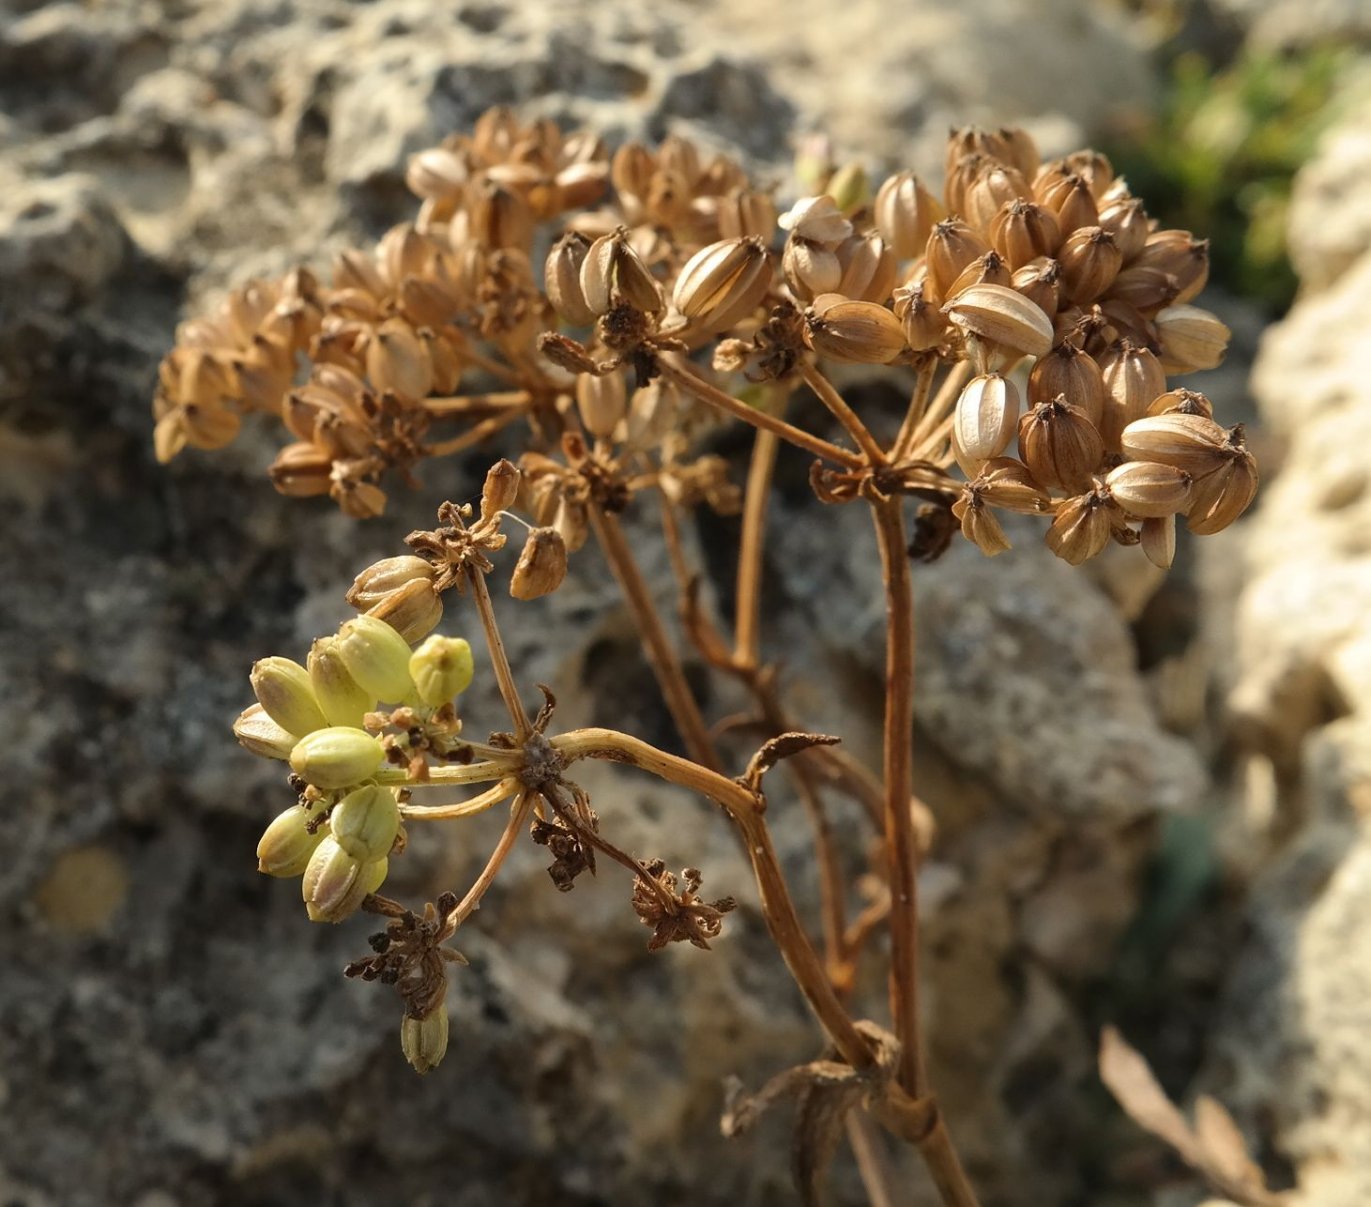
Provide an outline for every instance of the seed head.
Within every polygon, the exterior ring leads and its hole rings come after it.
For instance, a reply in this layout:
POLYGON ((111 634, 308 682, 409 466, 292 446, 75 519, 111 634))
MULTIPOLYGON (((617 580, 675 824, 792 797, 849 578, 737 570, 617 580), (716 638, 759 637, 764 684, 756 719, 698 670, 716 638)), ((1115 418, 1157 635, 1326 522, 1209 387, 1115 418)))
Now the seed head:
POLYGON ((724 331, 755 311, 771 285, 771 263, 762 239, 750 237, 724 240, 704 247, 686 262, 677 278, 672 299, 676 309, 693 320, 694 327, 710 332, 724 331))
POLYGON ((1222 362, 1231 334, 1229 328, 1211 312, 1190 305, 1176 304, 1159 311, 1154 319, 1161 348, 1162 367, 1169 373, 1183 373, 1216 367, 1222 362))
POLYGON ((841 363, 890 364, 905 350, 906 344, 901 323, 890 310, 874 303, 848 300, 834 293, 817 298, 812 309, 808 312, 804 338, 807 345, 820 355, 841 363))
POLYGON ((242 712, 234 722, 233 731, 240 744, 249 751, 262 757, 284 760, 288 759, 298 739, 270 718, 260 704, 254 704, 242 712))
POLYGON ((1160 518, 1184 511, 1190 501, 1192 478, 1185 470, 1156 462, 1129 461, 1111 470, 1106 479, 1106 484, 1115 502, 1129 515, 1145 518, 1160 518))
POLYGON ((315 696, 330 726, 360 728, 365 715, 374 709, 377 703, 377 697, 360 686, 348 671, 339 651, 337 636, 317 638, 312 645, 306 662, 315 696))
POLYGON ((955 405, 951 437, 955 457, 969 478, 975 478, 984 462, 1000 456, 1014 438, 1019 418, 1020 402, 1018 391, 1012 382, 1000 374, 986 374, 972 378, 964 388, 955 405))
POLYGON ((1002 285, 982 284, 969 287, 943 309, 951 321, 964 332, 974 334, 1001 348, 1022 354, 1041 356, 1049 351, 1053 342, 1052 323, 1044 312, 1014 289, 1002 285))
POLYGON ((545 266, 545 289, 549 300, 559 316, 574 326, 585 327, 593 324, 597 315, 588 303, 581 285, 581 273, 591 244, 584 234, 569 230, 553 246, 548 255, 545 266))
POLYGON ((365 897, 379 888, 387 875, 388 863, 385 857, 365 864, 349 855, 330 834, 324 837, 315 849, 302 875, 302 895, 311 921, 336 923, 344 920, 356 911, 365 897))
POLYGON ((400 815, 394 789, 370 783, 351 791, 335 805, 329 816, 329 830, 334 841, 349 855, 364 864, 389 855, 399 829, 400 815))
POLYGON ((1174 412, 1138 419, 1123 429, 1121 442, 1124 455, 1130 459, 1156 461, 1184 470, 1197 480, 1216 469, 1224 462, 1229 436, 1220 426, 1204 416, 1174 412))
POLYGON ((1020 419, 1018 433, 1021 457, 1035 478, 1047 487, 1079 492, 1088 489, 1104 455, 1104 446, 1099 433, 1083 410, 1059 397, 1053 400, 1036 404, 1020 419))
POLYGON ((911 171, 903 171, 888 178, 878 189, 873 208, 873 216, 877 229, 898 259, 907 260, 923 254, 932 226, 943 217, 942 207, 911 171))
POLYGON ((1079 565, 1101 553, 1109 541, 1111 530, 1111 508, 1107 494, 1097 490, 1091 490, 1063 501, 1058 507, 1057 514, 1046 535, 1046 543, 1055 554, 1072 565, 1079 565))

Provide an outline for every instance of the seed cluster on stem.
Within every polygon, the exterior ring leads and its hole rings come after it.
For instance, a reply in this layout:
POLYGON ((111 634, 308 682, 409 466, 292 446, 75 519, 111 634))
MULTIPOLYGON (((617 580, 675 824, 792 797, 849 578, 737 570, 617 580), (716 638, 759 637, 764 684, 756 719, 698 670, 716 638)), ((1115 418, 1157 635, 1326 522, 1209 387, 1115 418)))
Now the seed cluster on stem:
POLYGON ((1197 536, 1225 529, 1252 503, 1259 475, 1241 428, 1223 429, 1203 393, 1167 387, 1167 376, 1217 365, 1229 333, 1194 302, 1208 278, 1207 244, 1183 231, 1161 229, 1102 155, 1086 150, 1046 163, 1021 129, 953 131, 938 186, 901 171, 871 190, 857 165, 831 165, 783 214, 736 162, 677 138, 610 151, 599 138, 495 109, 408 165, 419 213, 370 248, 340 252, 325 279, 309 268, 239 286, 212 314, 185 322, 160 370, 154 408, 157 457, 225 446, 253 413, 278 420, 290 436, 268 473, 283 496, 325 496, 358 520, 383 514, 390 485, 428 458, 452 456, 500 439, 516 450, 489 470, 477 505, 443 503, 433 528, 406 537, 409 550, 363 569, 345 599, 359 614, 313 644, 304 662, 264 657, 250 676, 256 699, 234 726, 245 748, 288 763, 296 802, 267 827, 257 853, 263 873, 300 879, 309 918, 336 923, 362 911, 386 921, 348 974, 393 985, 404 1001, 401 1050, 421 1073, 439 1066, 448 1045, 448 977, 464 962, 454 947, 523 834, 548 854, 553 885, 566 892, 602 864, 623 868, 652 949, 677 941, 707 949, 723 931, 733 898, 705 899, 700 868, 673 870, 615 844, 573 773, 585 758, 628 765, 712 800, 743 840, 767 929, 826 1037, 833 1058, 786 1071, 754 1098, 730 1101, 731 1128, 787 1093, 832 1094, 829 1112, 805 1112, 800 1148, 823 1155, 846 1133, 873 1204, 904 1202, 883 1148, 888 1133, 917 1147, 945 1204, 976 1203, 931 1083, 922 1030, 918 869, 936 826, 913 790, 915 564, 939 558, 959 533, 991 557, 1011 548, 1004 515, 1039 517, 1051 552, 1077 566, 1118 542, 1167 567, 1181 520, 1197 536), (767 514, 780 456, 806 455, 817 509, 856 503, 871 510, 887 620, 882 762, 876 772, 792 716, 782 669, 767 660, 767 514), (489 578, 503 572, 519 609, 560 589, 591 537, 620 592, 686 753, 678 756, 611 728, 556 732, 551 691, 538 709, 507 654, 489 578), (508 821, 474 884, 412 910, 379 894, 413 824, 462 820, 503 806, 508 821), (713 615, 688 548, 687 521, 698 508, 741 518, 733 616, 713 615), (473 739, 458 712, 477 666, 467 641, 434 633, 456 594, 472 609, 509 727, 473 739), (767 817, 794 797, 811 824, 821 894, 817 920, 802 916, 776 854, 767 817), (910 378, 909 406, 890 421, 838 387, 835 365, 910 378), (638 547, 644 496, 661 526, 680 610, 674 626, 638 547), (831 821, 836 797, 852 798, 869 830, 865 897, 844 873, 848 846, 831 821), (748 714, 713 724, 691 684, 692 663, 732 679, 748 699, 748 714), (739 422, 756 430, 744 485, 701 437, 739 422), (888 958, 887 1022, 861 1017, 858 967, 888 958), (798 422, 800 392, 819 402, 819 422, 798 422), (523 541, 517 556, 505 552, 511 522, 523 541))

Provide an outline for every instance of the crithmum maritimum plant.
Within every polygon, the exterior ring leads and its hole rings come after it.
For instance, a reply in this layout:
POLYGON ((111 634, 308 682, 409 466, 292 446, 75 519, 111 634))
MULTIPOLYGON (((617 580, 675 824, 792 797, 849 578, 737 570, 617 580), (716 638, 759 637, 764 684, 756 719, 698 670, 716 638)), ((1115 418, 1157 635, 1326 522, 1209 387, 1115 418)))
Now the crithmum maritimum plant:
POLYGON ((446 992, 460 955, 451 945, 523 837, 547 848, 557 889, 607 861, 623 867, 653 948, 683 940, 705 949, 723 926, 732 898, 707 899, 698 869, 676 873, 605 835, 575 771, 584 759, 612 760, 687 788, 718 804, 744 841, 770 933, 824 1032, 831 1054, 727 1105, 725 1130, 738 1130, 787 1092, 832 1109, 802 1111, 797 1174, 811 1196, 839 1130, 846 1128, 874 1202, 903 1201, 884 1179, 873 1121, 918 1148, 945 1204, 976 1202, 927 1078, 920 1030, 917 868, 935 827, 912 790, 913 563, 936 559, 959 532, 990 556, 1010 548, 1001 513, 1041 516, 1049 549, 1075 566, 1119 542, 1164 567, 1172 561, 1178 516, 1198 535, 1221 531, 1252 502, 1258 475, 1240 428, 1223 430, 1202 393, 1168 388, 1167 375, 1217 365, 1229 332, 1193 301, 1207 280, 1207 246, 1183 231, 1158 229, 1103 156, 1087 151, 1045 163, 1020 129, 954 131, 941 189, 901 171, 871 194, 859 170, 836 170, 782 215, 736 164, 673 137, 654 150, 631 142, 610 156, 598 139, 498 111, 411 161, 407 178, 422 205, 373 249, 340 253, 326 285, 307 269, 236 289, 213 315, 186 322, 162 367, 155 407, 158 457, 228 444, 250 412, 276 416, 292 437, 269 470, 275 488, 292 497, 326 496, 357 519, 383 513, 388 482, 423 460, 477 447, 504 430, 522 452, 490 468, 477 507, 442 504, 435 528, 408 536, 409 551, 363 569, 346 598, 360 614, 314 644, 303 661, 259 660, 235 733, 252 752, 288 762, 296 802, 267 827, 257 853, 264 873, 300 879, 308 916, 333 923, 366 912, 386 923, 347 974, 394 985, 403 1000, 402 1051, 424 1073, 447 1051, 446 992), (810 453, 817 502, 868 508, 884 577, 887 637, 882 767, 869 770, 791 716, 776 669, 762 661, 760 598, 768 498, 781 442, 810 453), (529 688, 506 657, 487 579, 499 569, 516 601, 556 591, 574 554, 593 536, 613 570, 688 757, 606 728, 557 732, 550 692, 531 715, 529 688), (748 691, 762 741, 736 779, 690 685, 619 518, 628 510, 657 517, 678 580, 682 626, 699 657, 748 691), (382 895, 388 869, 414 825, 456 821, 493 808, 509 819, 476 882, 413 910, 382 895), (680 533, 684 515, 698 506, 742 515, 734 613, 726 622, 704 607, 680 533), (797 912, 768 831, 768 800, 794 793, 812 822, 822 902, 814 934, 797 912), (465 639, 433 635, 455 591, 479 629, 507 713, 496 732, 473 738, 458 709, 475 664, 465 639), (859 911, 836 854, 825 801, 837 792, 859 801, 871 826, 875 896, 859 911), (862 415, 832 382, 828 364, 893 365, 911 384, 904 416, 862 415), (882 1022, 856 1017, 851 1001, 856 964, 888 935, 890 1012, 882 1022), (734 485, 721 458, 698 454, 700 432, 722 422, 756 429, 746 483, 734 485), (818 431, 787 418, 789 396, 803 388, 817 397, 831 420, 818 431))

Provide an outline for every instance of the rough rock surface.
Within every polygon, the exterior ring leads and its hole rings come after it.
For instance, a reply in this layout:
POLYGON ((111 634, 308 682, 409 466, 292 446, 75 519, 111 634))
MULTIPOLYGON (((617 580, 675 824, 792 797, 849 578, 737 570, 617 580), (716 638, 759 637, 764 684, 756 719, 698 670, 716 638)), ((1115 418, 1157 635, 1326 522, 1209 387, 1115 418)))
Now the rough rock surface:
POLYGON ((1360 72, 1347 71, 1339 104, 1349 115, 1325 134, 1316 157, 1299 172, 1294 185, 1289 223, 1289 241, 1292 260, 1306 292, 1321 292, 1355 264, 1371 240, 1371 186, 1367 185, 1371 167, 1371 133, 1358 117, 1364 110, 1366 97, 1371 97, 1371 68, 1364 66, 1360 72))
POLYGON ((1359 44, 1364 46, 1371 42, 1371 14, 1360 0, 1219 0, 1217 8, 1228 15, 1244 29, 1251 44, 1263 50, 1281 50, 1314 46, 1359 44))
MULTIPOLYGON (((223 454, 152 465, 148 403, 156 363, 179 316, 231 281, 326 253, 409 212, 401 182, 405 156, 499 101, 599 127, 610 139, 682 130, 740 150, 778 175, 792 131, 829 130, 843 151, 928 164, 949 121, 1021 118, 1062 142, 1151 94, 1143 47, 1113 16, 1075 0, 1053 0, 1031 24, 988 0, 958 10, 922 1, 890 23, 887 5, 758 5, 753 23, 724 3, 502 5, 240 0, 239 4, 26 4, 0 31, 0 418, 0 674, 12 807, 1 812, 0 1199, 27 1207, 284 1203, 791 1202, 784 1118, 727 1146, 718 1134, 721 1078, 735 1072, 750 1084, 815 1053, 814 1030, 769 946, 732 839, 703 805, 614 773, 588 780, 606 827, 629 848, 705 869, 706 887, 744 899, 715 955, 677 949, 649 958, 623 882, 610 874, 559 897, 532 851, 519 853, 462 946, 473 963, 453 991, 453 1052, 440 1073, 419 1081, 398 1056, 396 1002, 387 992, 341 980, 339 965, 364 952, 363 926, 309 927, 292 887, 260 880, 250 850, 283 791, 276 775, 233 747, 225 727, 247 698, 246 665, 265 652, 297 653, 340 618, 340 586, 429 515, 432 499, 469 495, 481 458, 429 468, 424 489, 367 526, 272 494, 262 477, 272 439, 251 433, 223 454)), ((1127 628, 1104 592, 1024 541, 1025 550, 987 564, 967 549, 920 575, 920 788, 941 818, 943 840, 926 873, 933 1070, 987 1203, 1063 1202, 1086 1191, 1071 1153, 1090 1129, 1091 994, 1132 911, 1157 816, 1201 797, 1205 777, 1191 748, 1162 732, 1135 667, 1127 628)), ((777 503, 772 649, 821 641, 822 664, 791 666, 797 712, 873 754, 881 660, 875 562, 858 508, 819 515, 795 463, 777 503), (844 584, 830 608, 818 589, 844 584)), ((604 576, 591 558, 543 610, 515 612, 508 636, 520 673, 558 689, 564 723, 613 722, 665 743, 670 730, 604 576)), ((420 835, 392 883, 413 901, 470 878, 491 835, 420 835)), ((808 909, 815 897, 802 817, 777 801, 778 840, 808 909)), ((861 1201, 853 1170, 835 1171, 835 1202, 861 1201)), ((469 707, 478 727, 498 717, 489 687, 469 707)), ((727 562, 728 530, 702 532, 709 557, 727 562)))
MULTIPOLYGON (((1327 271, 1328 230, 1346 237, 1364 218, 1354 192, 1326 190, 1330 161, 1327 156, 1305 168, 1291 232, 1294 255, 1311 272, 1308 291, 1289 317, 1268 333, 1252 379, 1262 416, 1283 449, 1281 468, 1248 528, 1245 583, 1237 603, 1234 686, 1229 700, 1246 788, 1236 815, 1246 849, 1265 849, 1249 904, 1250 935, 1227 990, 1205 1085, 1245 1115, 1245 1123, 1290 1162, 1299 1188, 1292 1201, 1312 1207, 1351 1207, 1371 1199, 1371 1148, 1363 1124, 1371 1104, 1371 1074, 1364 1039, 1371 1021, 1367 916, 1371 900, 1371 598, 1371 473, 1365 452, 1371 439, 1371 388, 1365 370, 1371 346, 1363 317, 1371 303, 1371 233, 1362 222, 1360 246, 1341 245, 1337 278, 1327 271)), ((1328 141, 1328 155, 1367 139, 1371 106, 1364 103, 1328 141)))

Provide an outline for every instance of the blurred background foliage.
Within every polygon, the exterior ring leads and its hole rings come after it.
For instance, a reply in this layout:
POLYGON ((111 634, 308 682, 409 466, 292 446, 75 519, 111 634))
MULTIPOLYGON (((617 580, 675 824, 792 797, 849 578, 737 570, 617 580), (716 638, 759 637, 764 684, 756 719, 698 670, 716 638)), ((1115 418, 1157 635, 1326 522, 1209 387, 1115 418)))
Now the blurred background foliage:
POLYGON ((1343 83, 1357 56, 1350 47, 1320 46, 1283 52, 1243 48, 1223 65, 1210 49, 1176 48, 1166 66, 1166 91, 1160 108, 1114 136, 1105 148, 1114 164, 1164 225, 1206 232, 1211 239, 1212 279, 1228 290, 1250 300, 1272 317, 1283 314, 1295 296, 1297 280, 1286 250, 1286 225, 1293 173, 1311 157, 1320 135, 1336 116, 1343 83))

